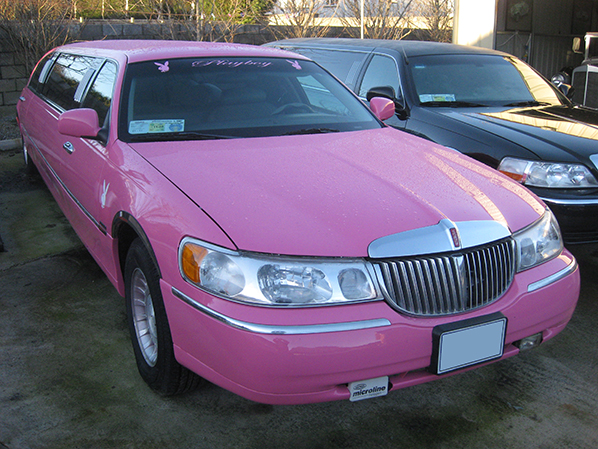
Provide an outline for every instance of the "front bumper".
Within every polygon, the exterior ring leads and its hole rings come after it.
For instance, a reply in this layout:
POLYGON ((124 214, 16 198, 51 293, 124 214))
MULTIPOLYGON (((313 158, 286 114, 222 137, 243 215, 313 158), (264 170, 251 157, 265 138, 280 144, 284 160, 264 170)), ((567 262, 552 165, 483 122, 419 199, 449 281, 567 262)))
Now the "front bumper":
POLYGON ((553 212, 560 226, 565 244, 571 244, 594 243, 598 242, 598 221, 595 220, 598 215, 598 199, 561 199, 540 197, 553 212))
POLYGON ((435 326, 499 312, 507 317, 508 323, 503 358, 518 354, 515 342, 542 331, 544 341, 551 338, 563 329, 573 314, 579 293, 579 271, 573 257, 566 252, 558 258, 515 276, 514 282, 503 297, 484 308, 460 315, 431 318, 410 317, 397 313, 383 301, 341 306, 293 309, 278 309, 243 305, 213 297, 182 283, 178 289, 162 281, 162 291, 167 309, 177 361, 208 380, 248 399, 271 404, 293 404, 348 399, 350 395, 347 383, 388 376, 393 390, 441 378, 429 372, 432 354, 432 332, 435 326))

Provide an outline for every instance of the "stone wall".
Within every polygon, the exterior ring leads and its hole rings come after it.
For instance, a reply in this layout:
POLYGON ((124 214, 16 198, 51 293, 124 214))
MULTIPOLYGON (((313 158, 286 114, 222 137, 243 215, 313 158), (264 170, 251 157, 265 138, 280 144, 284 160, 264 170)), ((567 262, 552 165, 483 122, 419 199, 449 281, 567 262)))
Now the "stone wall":
POLYGON ((4 40, 0 40, 0 116, 6 116, 15 115, 16 111, 16 106, 21 90, 25 87, 28 78, 26 74, 25 66, 19 63, 17 55, 9 50, 4 40))

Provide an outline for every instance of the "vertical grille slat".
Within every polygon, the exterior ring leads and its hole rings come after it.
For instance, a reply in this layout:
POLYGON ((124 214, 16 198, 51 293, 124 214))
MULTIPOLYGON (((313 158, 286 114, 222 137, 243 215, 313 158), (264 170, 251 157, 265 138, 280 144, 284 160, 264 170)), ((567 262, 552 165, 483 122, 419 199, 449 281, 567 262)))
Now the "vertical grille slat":
POLYGON ((438 316, 459 313, 485 306, 499 298, 510 286, 514 276, 514 242, 510 239, 483 247, 458 253, 391 260, 372 260, 380 276, 385 298, 398 310, 410 314, 424 316, 438 316))

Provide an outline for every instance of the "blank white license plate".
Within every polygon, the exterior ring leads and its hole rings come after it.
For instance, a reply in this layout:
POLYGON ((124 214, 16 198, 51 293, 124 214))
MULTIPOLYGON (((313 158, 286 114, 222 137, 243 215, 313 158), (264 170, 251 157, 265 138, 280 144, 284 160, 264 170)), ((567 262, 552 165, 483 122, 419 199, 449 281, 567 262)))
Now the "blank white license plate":
POLYGON ((504 346, 507 324, 507 318, 499 312, 491 315, 466 320, 459 322, 436 326, 433 333, 434 347, 432 370, 437 374, 441 374, 499 358, 503 355, 504 346))

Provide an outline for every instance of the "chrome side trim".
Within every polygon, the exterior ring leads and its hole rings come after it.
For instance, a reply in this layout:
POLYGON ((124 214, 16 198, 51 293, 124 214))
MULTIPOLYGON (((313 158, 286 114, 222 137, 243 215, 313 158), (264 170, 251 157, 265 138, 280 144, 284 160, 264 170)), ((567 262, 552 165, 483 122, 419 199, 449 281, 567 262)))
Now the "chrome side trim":
POLYGON ((582 206, 585 205, 598 205, 598 199, 563 199, 547 198, 541 197, 542 200, 549 205, 551 204, 562 205, 582 206))
POLYGON ((577 261, 573 259, 573 262, 567 266, 567 267, 556 273, 541 280, 528 285, 528 293, 532 292, 549 285, 565 277, 576 270, 578 266, 577 261))
POLYGON ((102 234, 106 235, 107 231, 106 226, 95 218, 81 203, 77 198, 70 190, 62 180, 50 164, 44 155, 39 149, 35 143, 30 139, 39 155, 43 160, 46 166, 51 172, 53 176, 77 206, 94 224, 102 234))
POLYGON ((386 319, 376 319, 350 322, 312 325, 285 326, 256 324, 238 320, 227 316, 215 311, 204 305, 199 303, 172 286, 172 292, 175 296, 194 308, 199 311, 234 328, 258 334, 279 335, 301 335, 327 333, 369 329, 390 326, 390 321, 386 319))

